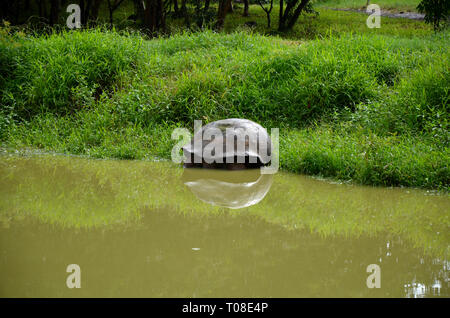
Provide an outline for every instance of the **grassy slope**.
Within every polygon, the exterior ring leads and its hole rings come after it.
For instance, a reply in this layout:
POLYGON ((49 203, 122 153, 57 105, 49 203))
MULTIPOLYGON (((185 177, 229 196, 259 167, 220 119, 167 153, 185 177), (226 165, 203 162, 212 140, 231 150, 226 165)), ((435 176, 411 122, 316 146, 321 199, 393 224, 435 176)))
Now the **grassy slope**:
MULTIPOLYGON (((408 12, 416 12, 416 8, 420 1, 421 0, 378 0, 374 1, 372 0, 371 3, 378 4, 382 10, 385 10, 395 12, 403 11, 408 12)), ((317 0, 316 7, 338 8, 364 9, 366 5, 368 0, 317 0)))
MULTIPOLYGON (((0 135, 3 146, 12 149, 29 147, 67 153, 86 154, 95 157, 140 158, 157 156, 167 158, 174 143, 170 138, 172 128, 180 126, 191 127, 194 119, 210 121, 226 117, 246 117, 257 121, 268 127, 281 127, 281 164, 284 169, 371 184, 417 186, 431 188, 449 188, 448 114, 448 91, 449 83, 447 34, 432 36, 428 27, 416 21, 399 22, 400 19, 385 19, 393 23, 392 28, 368 29, 359 14, 327 11, 318 19, 303 18, 318 24, 316 30, 305 37, 324 35, 330 39, 303 42, 263 37, 246 33, 219 35, 211 33, 177 35, 169 39, 145 41, 138 35, 124 35, 96 30, 35 38, 7 35, 3 29, 0 49, 2 88, 0 135), (363 25, 360 33, 370 33, 364 36, 346 35, 337 39, 334 34, 345 33, 353 25, 363 25), (410 39, 378 35, 373 33, 399 35, 410 39)), ((244 22, 237 12, 228 19, 226 28, 230 31, 244 22)), ((302 33, 297 29, 287 37, 298 37, 302 33)), ((305 28, 306 23, 300 23, 298 28, 305 28)))
MULTIPOLYGON (((392 35, 406 37, 414 37, 428 35, 432 33, 432 29, 422 21, 418 21, 406 19, 397 19, 381 17, 381 29, 369 29, 366 25, 367 15, 353 12, 335 11, 326 9, 327 7, 346 8, 357 8, 360 6, 353 6, 347 1, 325 1, 316 3, 315 10, 319 12, 319 16, 309 15, 302 15, 292 31, 280 35, 277 31, 279 8, 275 5, 271 14, 271 28, 267 28, 266 14, 259 5, 250 5, 249 13, 249 17, 243 17, 243 4, 235 4, 235 8, 234 13, 227 15, 227 17, 224 28, 226 32, 233 32, 243 27, 245 22, 254 21, 257 25, 253 32, 268 35, 278 35, 284 38, 295 39, 313 39, 317 37, 327 37, 331 35, 337 35, 349 32, 355 33, 392 35)), ((133 6, 131 2, 125 1, 117 10, 114 14, 114 22, 120 27, 125 27, 133 25, 131 21, 127 21, 127 17, 133 12, 133 6)), ((396 1, 385 0, 376 2, 381 6, 383 10, 397 11, 408 10, 416 7, 415 1, 410 0, 396 1)), ((173 31, 185 28, 184 19, 174 19, 171 14, 167 20, 168 28, 173 31)), ((107 9, 103 8, 100 12, 99 18, 100 22, 108 23, 109 19, 107 9)), ((212 4, 212 11, 216 10, 215 4, 212 4)), ((192 21, 192 27, 196 26, 192 21)), ((359 0, 362 1, 365 5, 365 0, 359 0)), ((214 11, 211 15, 215 16, 214 11)), ((356 3, 359 1, 352 1, 356 3)))
POLYGON ((319 6, 315 6, 320 15, 302 15, 292 31, 287 33, 279 34, 276 29, 278 25, 278 7, 274 7, 271 17, 272 21, 270 30, 267 26, 266 14, 259 6, 253 5, 250 8, 250 13, 249 17, 242 17, 242 8, 238 7, 233 14, 228 15, 225 24, 225 31, 232 32, 238 28, 242 28, 245 22, 250 21, 254 21, 258 24, 253 31, 259 33, 269 35, 279 35, 284 38, 295 39, 311 39, 327 37, 331 35, 336 36, 345 33, 368 34, 374 34, 407 37, 411 38, 429 35, 432 33, 432 28, 421 21, 406 19, 381 17, 381 27, 378 29, 371 29, 367 27, 366 22, 368 16, 364 14, 353 12, 328 10, 319 6))

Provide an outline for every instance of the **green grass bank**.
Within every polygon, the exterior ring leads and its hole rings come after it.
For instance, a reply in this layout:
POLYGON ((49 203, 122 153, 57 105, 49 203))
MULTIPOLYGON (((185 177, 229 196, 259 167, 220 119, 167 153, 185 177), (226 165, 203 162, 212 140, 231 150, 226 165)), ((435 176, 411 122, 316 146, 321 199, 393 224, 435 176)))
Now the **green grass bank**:
MULTIPOLYGON (((382 10, 390 11, 395 12, 400 12, 404 11, 409 12, 416 12, 417 7, 421 0, 378 0, 369 2, 379 5, 382 10)), ((365 9, 367 4, 367 0, 316 0, 315 3, 316 7, 339 8, 361 9, 365 9)))
POLYGON ((187 33, 147 41, 140 34, 109 31, 99 29, 35 36, 15 32, 2 27, 0 38, 0 140, 2 149, 13 150, 28 148, 102 158, 144 159, 159 158, 169 159, 171 150, 176 141, 170 139, 174 127, 193 128, 193 120, 201 119, 205 122, 232 117, 244 117, 260 123, 267 128, 280 127, 281 169, 373 185, 422 187, 448 190, 450 177, 449 171, 448 90, 450 86, 448 32, 412 38, 395 37, 378 34, 348 34, 301 42, 243 32, 219 34, 210 31, 187 33))

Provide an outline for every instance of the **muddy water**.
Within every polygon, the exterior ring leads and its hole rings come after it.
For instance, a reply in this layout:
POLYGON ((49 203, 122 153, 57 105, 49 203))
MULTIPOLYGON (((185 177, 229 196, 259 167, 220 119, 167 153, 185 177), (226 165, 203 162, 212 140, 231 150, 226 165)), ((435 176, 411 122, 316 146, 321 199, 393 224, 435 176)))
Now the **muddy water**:
POLYGON ((365 187, 332 183, 298 175, 279 173, 273 176, 261 176, 258 171, 224 172, 198 170, 186 171, 170 163, 97 160, 58 156, 36 156, 24 157, 1 155, 0 160, 0 297, 323 297, 449 297, 449 196, 420 190, 365 187), (67 288, 68 264, 78 264, 81 270, 80 278, 81 288, 67 288), (368 288, 366 281, 370 274, 366 271, 369 264, 378 264, 380 269, 380 288, 368 288))

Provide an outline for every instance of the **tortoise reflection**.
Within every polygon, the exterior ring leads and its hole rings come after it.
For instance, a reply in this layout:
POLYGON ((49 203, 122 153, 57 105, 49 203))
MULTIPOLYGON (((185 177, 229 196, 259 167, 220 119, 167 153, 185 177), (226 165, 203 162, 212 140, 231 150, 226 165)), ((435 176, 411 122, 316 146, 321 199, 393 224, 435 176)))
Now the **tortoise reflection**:
POLYGON ((272 184, 273 178, 273 174, 261 174, 260 169, 253 169, 233 171, 210 169, 188 168, 183 171, 182 179, 185 185, 190 188, 196 197, 203 201, 213 205, 237 209, 243 208, 257 204, 264 198, 269 191, 272 184))

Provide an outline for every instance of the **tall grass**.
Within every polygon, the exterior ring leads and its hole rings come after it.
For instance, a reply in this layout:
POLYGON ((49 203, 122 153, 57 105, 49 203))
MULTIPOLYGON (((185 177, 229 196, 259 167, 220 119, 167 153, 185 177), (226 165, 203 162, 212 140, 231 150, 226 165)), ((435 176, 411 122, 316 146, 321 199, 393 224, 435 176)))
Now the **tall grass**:
MULTIPOLYGON (((420 3, 420 0, 378 0, 371 3, 375 3, 380 6, 382 10, 397 11, 408 11, 415 12, 418 4, 420 3)), ((315 3, 317 7, 339 8, 343 8, 360 9, 365 8, 368 0, 316 0, 315 3)))
POLYGON ((3 64, 1 86, 6 92, 2 99, 2 103, 13 105, 17 114, 21 117, 27 119, 39 113, 49 112, 64 115, 93 104, 95 97, 111 90, 116 79, 123 76, 123 72, 128 72, 132 70, 139 52, 139 46, 141 39, 131 35, 120 37, 113 33, 95 30, 91 32, 77 32, 54 34, 47 36, 29 38, 25 37, 11 46, 5 47, 5 41, 1 42, 1 48, 3 64))
MULTIPOLYGON (((326 38, 332 36, 336 36, 351 32, 361 34, 398 36, 412 38, 426 36, 432 34, 433 30, 431 26, 426 24, 422 21, 402 18, 393 18, 382 16, 380 28, 368 28, 366 22, 368 16, 363 13, 347 11, 337 11, 325 8, 349 8, 348 6, 333 5, 326 2, 316 4, 314 8, 318 14, 302 14, 294 27, 290 32, 277 32, 279 12, 278 5, 274 6, 271 16, 272 23, 271 28, 267 27, 266 13, 257 5, 251 5, 249 11, 249 17, 242 17, 242 8, 238 8, 231 14, 227 15, 224 28, 228 32, 234 32, 240 29, 245 28, 244 23, 251 21, 256 22, 256 26, 252 28, 252 32, 268 35, 277 35, 294 40, 305 39, 326 38)), ((376 3, 380 5, 382 10, 391 10, 389 6, 381 4, 377 1, 376 3)), ((174 21, 173 23, 182 24, 182 21, 174 21)), ((399 11, 408 9, 395 9, 392 11, 399 11)), ((361 5, 366 5, 366 0, 361 0, 365 3, 361 5)), ((361 8, 359 6, 350 8, 361 8)), ((392 1, 386 0, 387 3, 392 1)))
MULTIPOLYGON (((87 154, 97 157, 140 158, 157 156, 168 158, 173 142, 170 138, 171 129, 178 126, 192 127, 193 120, 200 119, 206 122, 229 117, 245 117, 259 122, 267 127, 280 127, 284 135, 282 164, 285 169, 355 180, 361 183, 434 187, 448 187, 448 91, 449 83, 447 34, 418 39, 401 39, 372 35, 352 35, 300 43, 243 32, 228 34, 216 34, 210 31, 180 34, 167 39, 144 41, 138 34, 119 34, 113 31, 90 30, 36 37, 3 33, 0 43, 1 81, 0 137, 5 148, 37 147, 60 152, 87 154), (374 161, 352 160, 363 154, 367 138, 373 139, 386 156, 374 161), (341 144, 344 156, 337 161, 323 154, 331 151, 341 144), (321 140, 326 137, 327 142, 302 145, 309 140, 321 140), (333 128, 310 130, 323 125, 333 128)), ((374 157, 383 156, 374 150, 374 157)))

